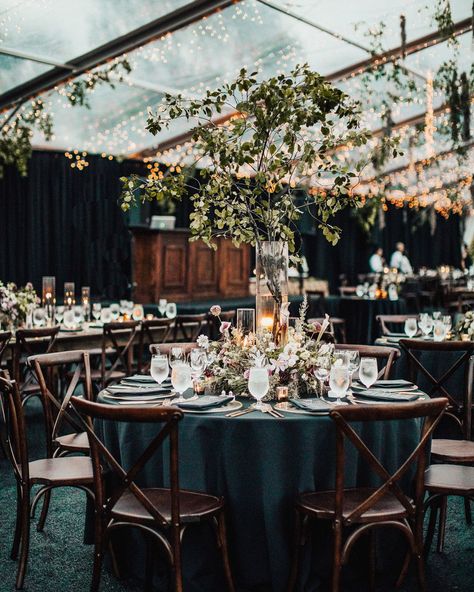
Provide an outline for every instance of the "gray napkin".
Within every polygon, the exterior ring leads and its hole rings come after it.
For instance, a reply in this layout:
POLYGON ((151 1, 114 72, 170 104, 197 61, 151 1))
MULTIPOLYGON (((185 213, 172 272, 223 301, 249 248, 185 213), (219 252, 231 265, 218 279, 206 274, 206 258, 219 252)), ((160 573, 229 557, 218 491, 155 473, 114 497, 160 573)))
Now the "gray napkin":
POLYGON ((177 406, 185 410, 205 410, 220 407, 225 405, 232 401, 234 397, 228 396, 224 397, 211 395, 206 395, 193 400, 176 403, 176 407, 177 406))
POLYGON ((107 387, 106 390, 112 394, 123 395, 135 395, 139 396, 142 395, 161 394, 165 392, 169 392, 170 389, 162 386, 160 386, 154 383, 156 385, 145 386, 139 387, 141 386, 122 385, 112 385, 107 387))
POLYGON ((413 391, 413 393, 407 394, 403 394, 391 391, 376 390, 370 389, 365 390, 357 391, 356 396, 358 398, 367 398, 367 399, 384 401, 393 402, 408 402, 416 400, 423 394, 421 391, 413 391))
MULTIPOLYGON (((411 387, 413 387, 413 383, 402 379, 397 380, 378 380, 372 385, 371 390, 402 390, 411 387)), ((359 381, 355 381, 351 388, 354 390, 362 390, 364 391, 368 389, 359 381)))
POLYGON ((328 412, 333 407, 325 401, 319 398, 309 398, 307 399, 291 399, 290 402, 295 406, 303 410, 313 412, 328 412))

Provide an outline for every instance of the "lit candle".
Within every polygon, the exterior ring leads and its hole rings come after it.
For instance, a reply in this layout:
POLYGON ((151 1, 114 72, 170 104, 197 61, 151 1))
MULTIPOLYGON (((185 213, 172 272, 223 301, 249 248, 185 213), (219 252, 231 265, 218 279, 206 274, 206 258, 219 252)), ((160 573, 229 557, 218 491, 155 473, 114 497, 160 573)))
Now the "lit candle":
POLYGON ((262 317, 260 322, 262 328, 270 330, 273 328, 273 317, 265 316, 266 317, 262 317))

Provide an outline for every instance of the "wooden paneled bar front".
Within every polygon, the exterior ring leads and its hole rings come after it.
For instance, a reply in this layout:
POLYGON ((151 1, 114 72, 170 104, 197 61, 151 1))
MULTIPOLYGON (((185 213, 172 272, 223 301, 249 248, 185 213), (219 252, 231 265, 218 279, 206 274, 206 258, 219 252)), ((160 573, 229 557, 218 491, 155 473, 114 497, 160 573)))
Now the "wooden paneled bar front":
POLYGON ((177 302, 206 300, 212 298, 244 297, 248 295, 250 264, 250 251, 248 245, 243 245, 239 248, 235 247, 229 239, 216 238, 217 250, 210 249, 201 241, 189 241, 190 235, 189 229, 157 230, 146 227, 131 227, 132 239, 132 263, 133 301, 140 303, 152 303, 164 298, 177 302))

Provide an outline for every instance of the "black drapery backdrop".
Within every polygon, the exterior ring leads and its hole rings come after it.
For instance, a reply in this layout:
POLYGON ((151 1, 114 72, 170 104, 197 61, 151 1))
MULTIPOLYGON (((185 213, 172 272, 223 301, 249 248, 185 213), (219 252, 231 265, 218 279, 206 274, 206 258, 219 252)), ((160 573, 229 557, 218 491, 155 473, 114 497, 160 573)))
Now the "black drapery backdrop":
MULTIPOLYGON (((97 156, 88 157, 90 165, 85 171, 70 168, 70 161, 61 153, 35 152, 30 162, 28 178, 21 178, 14 168, 7 168, 4 179, 0 179, 0 280, 23 284, 30 280, 40 290, 42 275, 56 275, 58 297, 62 298, 62 285, 64 281, 75 281, 77 292, 82 285, 91 285, 93 297, 118 298, 127 296, 131 277, 130 252, 130 236, 127 229, 128 218, 121 212, 117 202, 120 191, 120 177, 134 172, 141 173, 145 171, 143 163, 132 161, 110 161, 97 156)), ((329 279, 332 288, 337 288, 339 276, 344 273, 353 281, 357 273, 368 271, 368 259, 375 244, 381 244, 388 259, 397 241, 405 241, 413 266, 448 264, 459 265, 461 238, 460 218, 456 216, 444 221, 438 215, 436 229, 432 236, 429 223, 413 229, 417 213, 393 208, 385 215, 385 226, 382 230, 376 224, 371 237, 367 237, 349 212, 342 212, 335 221, 343 230, 341 241, 334 247, 328 244, 320 233, 312 232, 306 223, 304 235, 304 250, 312 275, 329 279)), ((130 222, 136 223, 147 219, 154 209, 149 206, 132 212, 130 222)), ((177 206, 177 226, 186 225, 189 208, 188 202, 177 206)))

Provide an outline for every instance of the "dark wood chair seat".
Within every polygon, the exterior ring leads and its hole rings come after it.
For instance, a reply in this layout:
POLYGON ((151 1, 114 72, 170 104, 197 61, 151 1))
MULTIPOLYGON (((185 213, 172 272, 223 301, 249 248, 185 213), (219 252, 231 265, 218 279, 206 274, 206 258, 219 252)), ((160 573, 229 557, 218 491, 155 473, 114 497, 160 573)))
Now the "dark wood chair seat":
POLYGON ((431 447, 431 455, 433 460, 458 463, 474 463, 474 442, 467 440, 439 439, 433 439, 431 447))
MULTIPOLYGON (((358 524, 371 523, 376 521, 399 520, 409 516, 407 510, 395 495, 388 493, 379 500, 358 518, 353 522, 358 524)), ((313 514, 316 518, 325 519, 333 519, 335 515, 335 491, 324 491, 322 492, 312 492, 300 495, 297 502, 298 507, 303 511, 309 514, 313 514)), ((375 488, 359 488, 355 489, 345 489, 344 493, 342 513, 343 519, 347 520, 354 510, 371 495, 378 490, 375 488)))
POLYGON ((74 457, 73 456, 58 458, 48 458, 36 460, 29 463, 30 482, 34 484, 54 485, 61 486, 84 484, 92 484, 93 476, 91 457, 81 456, 74 457))
POLYGON ((444 494, 464 496, 469 496, 474 494, 474 467, 460 465, 441 464, 430 466, 425 473, 425 487, 431 494, 444 494))
MULTIPOLYGON (((202 493, 183 490, 179 490, 180 522, 184 524, 200 522, 202 520, 206 520, 222 511, 223 507, 222 500, 214 496, 202 493)), ((153 524, 156 520, 145 508, 132 493, 126 491, 111 509, 111 515, 114 519, 131 521, 143 524, 153 524)), ((160 488, 146 488, 141 490, 167 522, 171 522, 171 490, 160 488)))
POLYGON ((54 441, 55 445, 62 451, 69 451, 80 452, 85 454, 89 454, 89 444, 87 434, 84 432, 80 433, 73 433, 57 437, 54 441))

